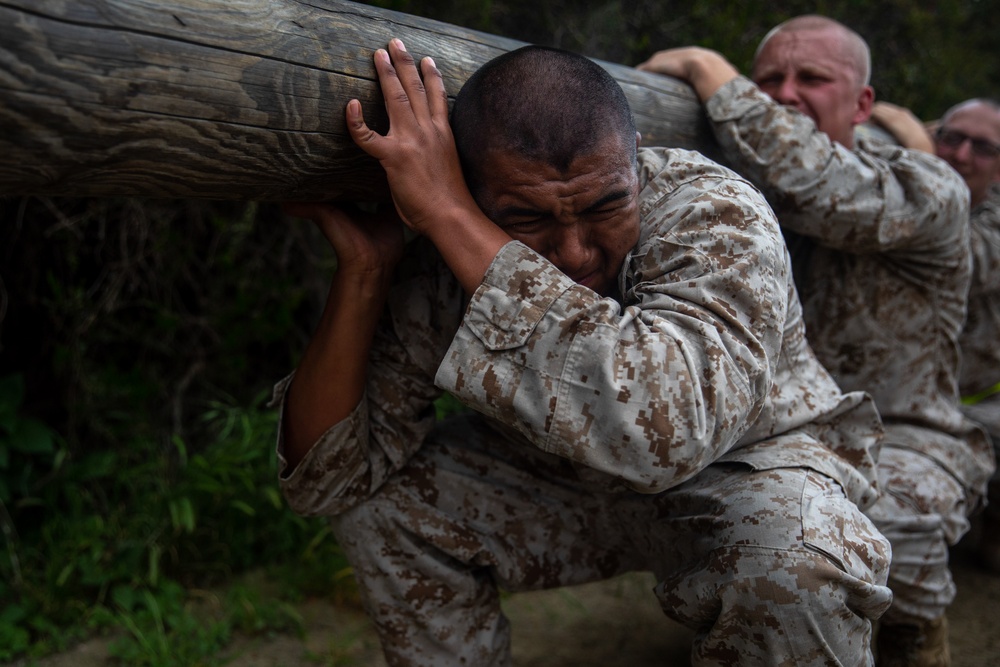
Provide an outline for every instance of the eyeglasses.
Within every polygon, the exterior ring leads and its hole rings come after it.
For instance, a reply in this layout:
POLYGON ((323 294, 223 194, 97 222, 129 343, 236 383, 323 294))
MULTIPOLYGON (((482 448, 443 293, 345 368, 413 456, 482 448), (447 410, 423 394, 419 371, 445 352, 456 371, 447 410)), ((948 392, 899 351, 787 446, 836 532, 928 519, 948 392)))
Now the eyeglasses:
POLYGON ((986 140, 978 138, 974 138, 956 130, 951 130, 942 128, 937 131, 936 139, 938 143, 951 149, 958 149, 966 140, 970 141, 972 153, 976 156, 982 158, 996 158, 1000 153, 1000 145, 995 144, 986 140))

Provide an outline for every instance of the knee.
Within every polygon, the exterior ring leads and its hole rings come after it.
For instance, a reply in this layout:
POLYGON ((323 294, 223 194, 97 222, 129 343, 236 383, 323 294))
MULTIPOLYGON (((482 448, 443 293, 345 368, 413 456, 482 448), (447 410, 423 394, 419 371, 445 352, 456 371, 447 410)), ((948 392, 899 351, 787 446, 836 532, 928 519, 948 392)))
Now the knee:
POLYGON ((891 604, 891 592, 883 585, 844 571, 840 563, 828 555, 806 548, 788 550, 733 546, 716 552, 711 560, 696 571, 690 571, 661 583, 657 593, 665 614, 699 632, 693 653, 697 656, 726 656, 734 662, 759 662, 763 664, 867 664, 872 622, 881 616, 891 604))

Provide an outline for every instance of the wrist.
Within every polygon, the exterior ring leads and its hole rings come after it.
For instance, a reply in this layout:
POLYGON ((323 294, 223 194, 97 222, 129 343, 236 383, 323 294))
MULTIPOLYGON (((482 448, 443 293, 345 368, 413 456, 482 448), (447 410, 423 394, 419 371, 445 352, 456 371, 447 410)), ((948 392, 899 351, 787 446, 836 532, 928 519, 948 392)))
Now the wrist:
POLYGON ((502 247, 511 241, 510 236, 490 220, 475 204, 472 208, 458 206, 449 211, 442 212, 433 228, 428 229, 425 233, 438 250, 467 293, 471 294, 477 289, 490 265, 502 247))
POLYGON ((690 80, 702 104, 710 98, 724 85, 739 76, 738 70, 721 55, 706 49, 701 51, 699 57, 693 58, 689 64, 690 80))
POLYGON ((369 267, 349 266, 338 266, 331 283, 331 290, 342 295, 349 301, 380 299, 388 293, 394 271, 393 267, 382 265, 374 265, 369 267))

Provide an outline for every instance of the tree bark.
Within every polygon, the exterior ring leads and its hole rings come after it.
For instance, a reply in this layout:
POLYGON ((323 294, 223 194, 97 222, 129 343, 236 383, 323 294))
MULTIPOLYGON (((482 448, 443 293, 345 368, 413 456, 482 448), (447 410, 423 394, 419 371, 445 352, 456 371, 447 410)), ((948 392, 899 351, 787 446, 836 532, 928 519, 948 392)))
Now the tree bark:
MULTIPOLYGON (((416 58, 432 54, 453 96, 471 73, 488 60, 524 43, 422 18, 340 0, 42 0, 2 0, 0 12, 0 195, 99 196, 275 200, 368 200, 386 195, 385 179, 379 165, 354 146, 345 128, 343 110, 349 98, 361 99, 369 123, 384 132, 387 124, 372 62, 372 52, 398 36, 416 58)), ((697 99, 686 83, 599 61, 623 85, 645 144, 675 146, 714 152, 714 142, 697 99)))

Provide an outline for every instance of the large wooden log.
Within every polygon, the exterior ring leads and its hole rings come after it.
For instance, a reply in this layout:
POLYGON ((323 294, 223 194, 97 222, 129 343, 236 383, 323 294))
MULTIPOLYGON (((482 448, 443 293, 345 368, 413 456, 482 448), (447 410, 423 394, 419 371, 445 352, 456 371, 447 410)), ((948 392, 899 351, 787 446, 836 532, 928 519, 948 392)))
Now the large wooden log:
MULTIPOLYGON (((453 96, 476 68, 498 54, 522 46, 520 42, 409 15, 339 0, 74 0, 6 0, 0 7, 0 195, 122 196, 276 200, 334 199, 363 200, 385 195, 385 181, 379 166, 353 146, 344 126, 343 109, 349 98, 361 98, 368 120, 383 131, 387 125, 372 63, 372 51, 399 36, 415 56, 433 55, 453 96)), ((645 144, 681 146, 712 152, 713 140, 693 91, 679 81, 601 62, 621 84, 631 103, 645 144)))

